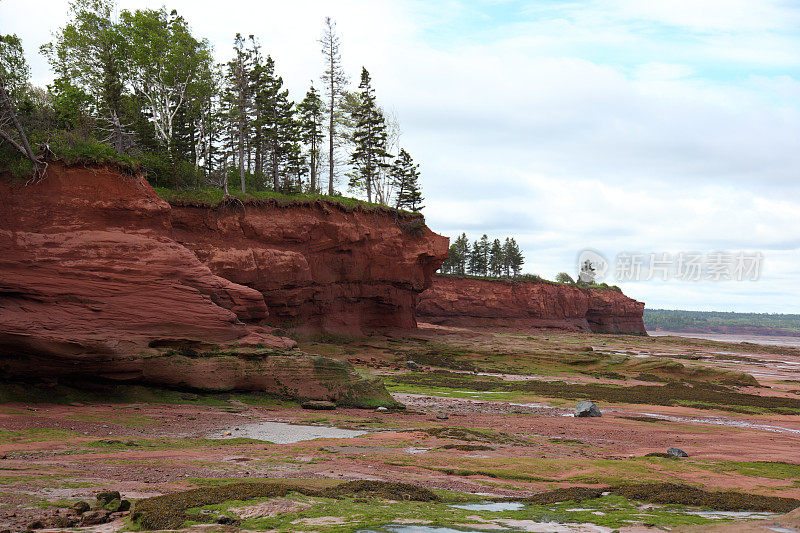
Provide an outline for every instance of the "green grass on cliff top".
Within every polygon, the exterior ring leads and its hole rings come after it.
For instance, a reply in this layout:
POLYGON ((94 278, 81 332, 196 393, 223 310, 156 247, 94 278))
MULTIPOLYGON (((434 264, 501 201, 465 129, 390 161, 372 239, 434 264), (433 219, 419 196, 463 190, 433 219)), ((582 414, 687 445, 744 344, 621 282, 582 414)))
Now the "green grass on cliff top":
MULTIPOLYGON (((338 195, 327 195, 307 193, 294 193, 288 194, 269 191, 253 191, 245 193, 231 188, 228 195, 247 203, 257 203, 263 201, 274 202, 279 205, 310 204, 319 201, 338 204, 349 210, 358 208, 368 211, 376 211, 383 210, 400 214, 405 217, 423 217, 419 214, 357 199, 338 195)), ((212 207, 220 204, 225 197, 223 190, 215 187, 208 187, 177 189, 162 187, 154 187, 157 194, 169 203, 212 207)))

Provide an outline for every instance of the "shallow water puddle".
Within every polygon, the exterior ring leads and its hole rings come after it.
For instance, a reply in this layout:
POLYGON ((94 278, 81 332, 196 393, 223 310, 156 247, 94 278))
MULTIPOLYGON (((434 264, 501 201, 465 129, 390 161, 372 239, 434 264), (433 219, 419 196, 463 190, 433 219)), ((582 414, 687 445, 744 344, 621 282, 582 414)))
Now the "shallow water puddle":
POLYGON ((379 530, 365 529, 356 530, 356 533, 442 533, 485 533, 485 531, 455 529, 444 527, 437 527, 421 525, 401 525, 389 524, 379 530))
POLYGON ((681 417, 643 412, 639 414, 672 422, 677 422, 707 424, 758 430, 777 433, 800 434, 800 430, 776 426, 759 424, 738 420, 727 418, 699 417, 681 417))
POLYGON ((739 519, 756 520, 765 520, 774 518, 781 515, 774 513, 752 512, 718 511, 708 510, 698 510, 696 511, 684 511, 688 514, 699 516, 710 519, 719 520, 739 519))
POLYGON ((419 454, 427 452, 431 450, 428 448, 418 447, 413 447, 413 446, 405 449, 406 452, 410 454, 419 454))
POLYGON ((343 429, 334 427, 298 425, 280 422, 258 422, 260 423, 248 424, 227 430, 212 433, 206 438, 213 439, 247 438, 261 440, 278 444, 285 444, 321 438, 353 438, 369 432, 363 431, 343 429))
POLYGON ((477 511, 493 511, 497 512, 504 511, 514 511, 523 509, 525 507, 523 503, 519 502, 479 502, 477 503, 455 504, 450 505, 450 507, 459 508, 459 509, 477 511))
MULTIPOLYGON (((606 527, 587 524, 573 524, 550 522, 537 522, 530 520, 503 520, 502 523, 516 531, 522 531, 534 533, 608 533, 613 530, 606 527)), ((389 524, 377 530, 367 529, 357 530, 356 533, 485 533, 490 528, 486 527, 480 530, 456 529, 444 527, 421 525, 405 525, 389 524)))

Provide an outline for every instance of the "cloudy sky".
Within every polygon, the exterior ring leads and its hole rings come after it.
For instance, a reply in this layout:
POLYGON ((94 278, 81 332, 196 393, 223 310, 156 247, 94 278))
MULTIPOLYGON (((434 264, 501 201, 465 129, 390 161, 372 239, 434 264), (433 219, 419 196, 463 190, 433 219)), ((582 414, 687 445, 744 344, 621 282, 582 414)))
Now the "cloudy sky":
MULTIPOLYGON (((577 253, 589 247, 609 258, 612 271, 605 280, 614 283, 615 258, 619 253, 761 252, 764 257, 759 281, 644 281, 619 283, 626 293, 656 308, 800 313, 800 3, 795 0, 590 0, 580 1, 446 0, 280 1, 120 0, 120 8, 159 7, 176 8, 190 23, 196 35, 209 38, 220 61, 227 59, 235 32, 256 35, 297 99, 320 76, 323 60, 317 42, 325 15, 335 18, 342 41, 342 60, 355 83, 362 64, 370 70, 381 106, 397 114, 403 133, 401 142, 421 165, 428 223, 436 232, 453 237, 464 230, 470 238, 515 236, 527 257, 524 270, 551 278, 561 270, 575 274, 577 253)), ((26 48, 35 83, 46 84, 53 76, 36 50, 66 18, 67 1, 0 0, 0 33, 18 33, 26 48)))

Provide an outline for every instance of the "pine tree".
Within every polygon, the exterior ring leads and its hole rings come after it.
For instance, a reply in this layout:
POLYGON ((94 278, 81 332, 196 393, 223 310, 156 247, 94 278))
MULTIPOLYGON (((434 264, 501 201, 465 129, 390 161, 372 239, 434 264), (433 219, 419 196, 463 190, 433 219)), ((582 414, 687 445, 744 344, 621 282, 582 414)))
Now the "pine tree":
POLYGON ((273 191, 278 192, 282 189, 282 173, 291 157, 298 157, 293 154, 293 145, 299 142, 300 135, 295 117, 294 103, 288 99, 288 90, 283 89, 283 79, 275 73, 275 63, 269 55, 263 65, 258 68, 254 100, 258 118, 258 126, 264 141, 264 152, 268 159, 269 168, 267 173, 271 182, 273 191))
POLYGON ((452 269, 452 263, 450 253, 448 253, 448 257, 444 260, 440 268, 440 272, 444 274, 450 274, 452 269))
POLYGON ((524 258, 514 238, 506 238, 503 248, 503 267, 506 277, 510 277, 512 274, 516 277, 520 272, 522 264, 524 264, 524 258))
POLYGON ((340 113, 340 100, 345 90, 347 79, 341 65, 341 57, 339 49, 340 41, 336 31, 336 24, 330 17, 326 17, 323 37, 318 41, 322 46, 322 52, 325 58, 325 70, 321 78, 326 91, 328 122, 328 131, 329 151, 328 155, 329 165, 329 175, 328 194, 333 196, 334 192, 335 167, 336 165, 335 150, 337 143, 337 117, 340 113))
POLYGON ((450 251, 453 258, 453 273, 459 275, 465 275, 467 272, 467 268, 469 252, 469 241, 465 233, 462 233, 462 235, 458 237, 451 247, 450 251))
POLYGON ((488 269, 490 274, 494 277, 501 277, 505 260, 503 247, 499 239, 495 239, 492 244, 489 253, 488 269))
POLYGON ((469 274, 474 275, 480 275, 481 270, 479 262, 480 262, 480 245, 478 241, 473 241, 472 248, 469 254, 468 266, 468 270, 469 274))
POLYGON ((229 86, 226 100, 230 106, 229 112, 236 138, 235 142, 238 155, 238 167, 241 184, 241 192, 246 193, 245 166, 245 138, 248 132, 248 117, 251 105, 250 62, 250 56, 244 45, 245 41, 241 34, 237 32, 234 42, 235 57, 228 64, 227 82, 229 86))
POLYGON ((457 275, 465 275, 469 256, 469 241, 466 234, 462 234, 450 245, 448 257, 443 263, 442 270, 445 273, 457 275))
POLYGON ((319 167, 319 159, 321 143, 323 136, 323 103, 313 85, 312 85, 301 103, 297 106, 299 117, 298 116, 301 139, 308 147, 308 171, 310 180, 308 190, 312 193, 318 192, 317 174, 319 167))
POLYGON ((371 85, 371 79, 368 70, 362 67, 360 90, 360 101, 353 117, 355 128, 353 132, 353 143, 355 148, 351 156, 351 162, 355 167, 355 172, 351 177, 349 186, 354 189, 365 189, 368 203, 372 201, 373 183, 377 176, 379 169, 387 155, 386 148, 386 141, 387 137, 385 120, 380 110, 377 106, 374 91, 371 85))
POLYGON ((486 276, 488 268, 488 237, 484 234, 479 241, 474 241, 470 255, 469 262, 469 270, 470 274, 475 275, 486 276))
POLYGON ((415 164, 413 160, 406 150, 401 148, 400 152, 395 159, 391 169, 392 183, 396 190, 396 209, 408 208, 414 212, 420 211, 424 206, 420 205, 423 200, 419 187, 418 180, 420 174, 418 170, 419 165, 415 164))
POLYGON ((488 239, 488 237, 485 233, 481 238, 479 242, 479 247, 481 256, 480 261, 481 270, 480 274, 484 276, 488 275, 489 255, 490 249, 490 245, 488 239))

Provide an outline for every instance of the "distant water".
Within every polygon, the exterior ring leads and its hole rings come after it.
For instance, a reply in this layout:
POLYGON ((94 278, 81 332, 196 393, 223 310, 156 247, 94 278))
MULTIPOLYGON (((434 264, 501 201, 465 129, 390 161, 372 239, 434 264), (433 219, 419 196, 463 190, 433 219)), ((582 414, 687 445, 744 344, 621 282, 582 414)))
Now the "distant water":
POLYGON ((800 337, 741 334, 706 333, 678 332, 658 330, 660 331, 648 331, 649 336, 676 336, 701 339, 736 343, 747 342, 756 344, 781 346, 800 347, 800 337))

